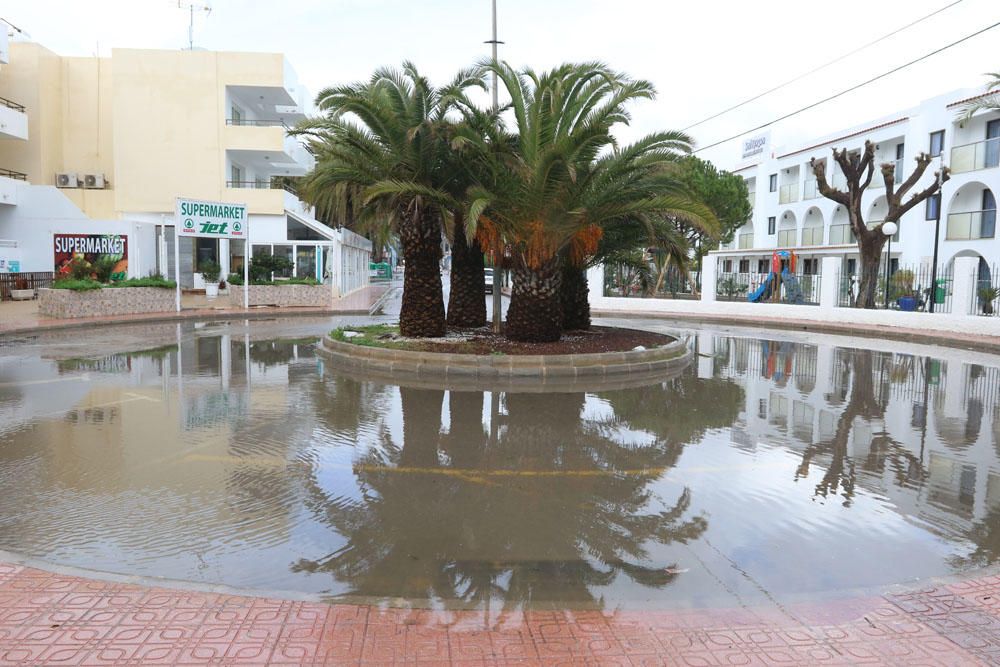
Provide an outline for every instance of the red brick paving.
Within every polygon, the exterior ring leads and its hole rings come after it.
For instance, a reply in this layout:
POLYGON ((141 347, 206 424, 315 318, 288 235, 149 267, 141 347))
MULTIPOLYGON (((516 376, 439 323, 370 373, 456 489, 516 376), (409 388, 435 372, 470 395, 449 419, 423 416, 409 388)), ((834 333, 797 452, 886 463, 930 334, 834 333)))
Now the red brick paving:
POLYGON ((488 620, 481 611, 443 612, 290 601, 156 588, 84 579, 21 566, 0 564, 0 665, 348 665, 365 664, 546 665, 952 665, 1000 664, 1000 577, 979 577, 958 583, 877 596, 793 606, 785 610, 722 609, 648 612, 536 611, 493 614, 488 620))

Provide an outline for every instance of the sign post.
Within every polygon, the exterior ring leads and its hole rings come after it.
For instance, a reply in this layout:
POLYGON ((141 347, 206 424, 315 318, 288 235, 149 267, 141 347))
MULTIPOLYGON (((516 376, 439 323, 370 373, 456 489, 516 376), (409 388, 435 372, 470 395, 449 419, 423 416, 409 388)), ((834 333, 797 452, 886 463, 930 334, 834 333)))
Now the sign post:
POLYGON ((249 290, 248 269, 250 254, 247 208, 245 204, 238 204, 178 198, 176 200, 175 229, 175 250, 176 308, 180 312, 180 284, 179 237, 184 236, 193 238, 198 237, 244 241, 244 308, 249 308, 249 290))

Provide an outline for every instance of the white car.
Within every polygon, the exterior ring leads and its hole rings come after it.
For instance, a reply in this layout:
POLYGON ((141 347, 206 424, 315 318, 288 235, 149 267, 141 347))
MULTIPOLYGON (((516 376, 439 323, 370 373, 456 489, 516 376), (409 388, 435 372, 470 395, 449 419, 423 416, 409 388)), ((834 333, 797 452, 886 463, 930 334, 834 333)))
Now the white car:
POLYGON ((485 288, 485 292, 489 294, 493 294, 494 274, 494 268, 484 268, 485 288))

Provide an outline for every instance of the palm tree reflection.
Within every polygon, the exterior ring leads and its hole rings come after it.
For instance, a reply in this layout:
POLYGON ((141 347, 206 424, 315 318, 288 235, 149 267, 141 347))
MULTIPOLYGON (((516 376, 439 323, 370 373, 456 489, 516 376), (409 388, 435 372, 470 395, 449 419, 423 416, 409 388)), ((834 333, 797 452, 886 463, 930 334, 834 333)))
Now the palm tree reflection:
MULTIPOLYGON (((298 561, 295 571, 326 572, 350 586, 351 594, 377 598, 427 599, 483 608, 498 600, 506 610, 551 602, 599 607, 604 603, 593 589, 612 584, 620 575, 649 588, 663 588, 676 576, 670 563, 652 563, 648 547, 695 540, 707 529, 706 517, 691 513, 691 492, 685 488, 674 499, 665 502, 649 486, 677 461, 688 438, 679 437, 668 418, 650 428, 627 423, 620 415, 601 419, 583 414, 590 397, 582 393, 502 395, 503 410, 491 412, 489 428, 484 423, 484 392, 448 392, 449 427, 441 426, 444 391, 399 388, 403 420, 403 443, 397 446, 385 428, 381 443, 353 465, 362 497, 333 496, 313 474, 306 481, 309 509, 346 539, 346 545, 322 559, 298 561)), ((635 400, 655 400, 669 408, 699 380, 689 377, 639 392, 635 400)), ((606 412, 630 392, 611 393, 600 411, 606 412)), ((714 415, 718 425, 735 417, 734 411, 714 415)), ((681 429, 689 436, 713 424, 681 429)))

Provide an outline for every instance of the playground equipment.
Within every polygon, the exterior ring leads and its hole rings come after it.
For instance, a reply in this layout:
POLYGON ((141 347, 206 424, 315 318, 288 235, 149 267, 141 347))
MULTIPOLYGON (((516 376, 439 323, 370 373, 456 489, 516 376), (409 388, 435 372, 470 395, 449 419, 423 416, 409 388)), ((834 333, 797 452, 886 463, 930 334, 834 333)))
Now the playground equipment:
POLYGON ((755 290, 748 294, 748 301, 754 303, 765 301, 778 302, 782 300, 782 287, 784 284, 784 302, 794 304, 800 304, 804 303, 802 289, 794 275, 796 264, 796 254, 789 250, 777 250, 772 254, 771 271, 761 285, 755 290))

